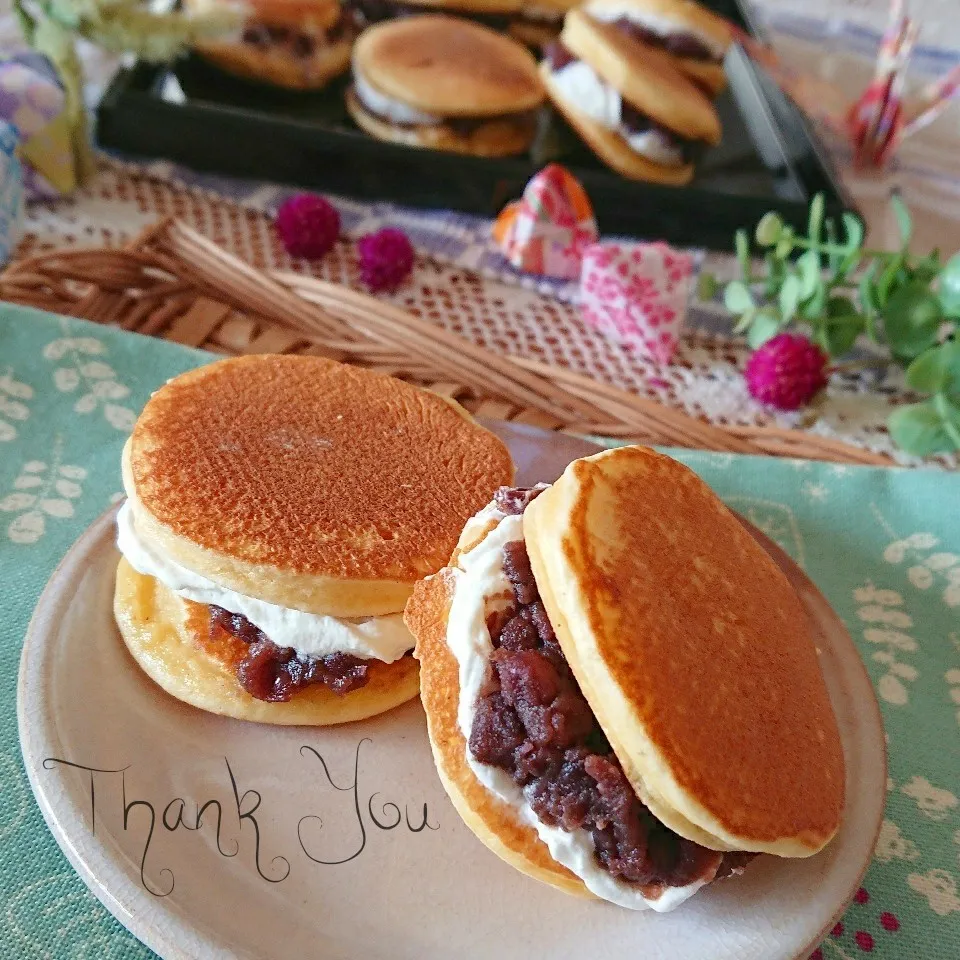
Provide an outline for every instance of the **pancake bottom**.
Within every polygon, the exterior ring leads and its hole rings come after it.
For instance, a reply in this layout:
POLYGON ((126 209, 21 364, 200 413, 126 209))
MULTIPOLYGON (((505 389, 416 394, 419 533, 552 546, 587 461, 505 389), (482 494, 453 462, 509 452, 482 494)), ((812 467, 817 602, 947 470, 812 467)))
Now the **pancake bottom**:
POLYGON ((593 898, 579 877, 555 861, 533 827, 522 822, 516 812, 492 793, 476 779, 466 759, 467 745, 457 722, 459 694, 459 667, 446 642, 447 623, 453 590, 449 574, 443 572, 428 580, 418 583, 405 611, 405 621, 417 639, 415 655, 421 662, 421 696, 426 714, 430 744, 441 781, 462 820, 486 846, 508 864, 525 874, 568 893, 593 898))
POLYGON ((450 124, 399 126, 382 119, 364 107, 352 88, 346 93, 346 105, 352 118, 360 128, 375 138, 412 147, 489 157, 511 156, 528 151, 535 136, 535 124, 525 117, 508 115, 491 118, 468 130, 461 130, 450 124))
POLYGON ((154 578, 137 573, 124 559, 119 561, 113 610, 121 635, 132 656, 152 680, 174 697, 208 712, 243 720, 284 725, 329 725, 359 720, 385 712, 417 696, 419 687, 417 662, 408 655, 392 664, 372 662, 366 686, 341 696, 318 684, 297 692, 290 701, 279 703, 260 701, 245 692, 229 666, 203 648, 209 632, 209 607, 182 599, 154 578))

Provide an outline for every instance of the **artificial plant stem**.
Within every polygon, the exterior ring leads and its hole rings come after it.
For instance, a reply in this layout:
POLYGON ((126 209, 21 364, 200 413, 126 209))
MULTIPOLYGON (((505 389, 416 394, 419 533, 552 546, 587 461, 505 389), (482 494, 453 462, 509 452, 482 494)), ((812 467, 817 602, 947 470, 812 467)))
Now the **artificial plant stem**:
POLYGON ((952 442, 956 449, 960 450, 960 430, 949 420, 946 419, 942 421, 945 432, 952 442))
MULTIPOLYGON (((794 237, 793 242, 795 247, 818 252, 824 254, 846 255, 850 252, 847 247, 829 243, 824 244, 812 242, 802 237, 794 237)), ((879 250, 861 249, 860 254, 861 258, 882 259, 887 259, 891 256, 889 252, 879 250)))
POLYGON ((891 360, 878 357, 876 358, 866 358, 858 360, 854 360, 831 364, 831 370, 835 372, 854 372, 862 370, 886 370, 895 364, 891 360))

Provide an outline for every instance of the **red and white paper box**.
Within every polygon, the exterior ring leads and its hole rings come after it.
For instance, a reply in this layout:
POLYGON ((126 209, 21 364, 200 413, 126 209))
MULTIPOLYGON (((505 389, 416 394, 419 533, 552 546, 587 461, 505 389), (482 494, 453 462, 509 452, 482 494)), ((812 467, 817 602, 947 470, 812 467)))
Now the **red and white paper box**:
POLYGON ((581 274, 581 313, 586 322, 610 337, 661 364, 669 363, 674 353, 685 316, 691 290, 694 261, 690 254, 674 250, 665 243, 625 243, 606 242, 592 244, 584 250, 581 274))
POLYGON ((573 175, 560 165, 550 164, 528 181, 521 199, 506 206, 493 225, 493 237, 510 263, 518 269, 531 274, 561 279, 575 280, 579 275, 584 248, 598 239, 598 232, 591 206, 583 188, 573 175))

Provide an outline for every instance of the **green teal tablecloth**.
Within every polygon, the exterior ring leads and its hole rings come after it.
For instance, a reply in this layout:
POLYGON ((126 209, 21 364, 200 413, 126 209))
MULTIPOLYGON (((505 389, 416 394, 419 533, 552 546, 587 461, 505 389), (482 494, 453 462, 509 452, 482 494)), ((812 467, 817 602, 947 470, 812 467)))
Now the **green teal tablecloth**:
MULTIPOLYGON (((867 665, 883 709, 890 754, 886 819, 871 869, 852 907, 815 956, 843 960, 864 955, 935 960, 960 957, 960 530, 960 476, 938 472, 868 469, 677 451, 732 505, 783 546, 811 575, 846 622, 867 665)), ((122 444, 149 393, 170 376, 211 360, 210 355, 87 324, 0 304, 0 726, 0 957, 100 959, 151 956, 89 895, 49 835, 27 785, 17 740, 15 695, 20 646, 32 609, 50 572, 74 540, 120 493, 119 461, 122 444)))

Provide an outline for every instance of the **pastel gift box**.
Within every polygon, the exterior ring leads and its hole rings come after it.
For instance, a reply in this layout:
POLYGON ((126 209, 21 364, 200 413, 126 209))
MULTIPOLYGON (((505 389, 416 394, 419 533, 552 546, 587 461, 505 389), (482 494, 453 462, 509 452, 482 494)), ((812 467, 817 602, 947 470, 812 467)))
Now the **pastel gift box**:
POLYGON ((586 322, 606 335, 658 363, 669 363, 675 351, 691 291, 694 261, 690 254, 674 250, 665 243, 624 243, 606 242, 589 245, 584 251, 581 274, 581 313, 586 322))
POLYGON ((509 204, 501 213, 493 226, 493 236, 506 258, 515 268, 531 274, 561 279, 575 279, 579 276, 583 250, 599 237, 591 205, 580 183, 563 167, 552 163, 539 172, 528 182, 521 200, 509 204))

